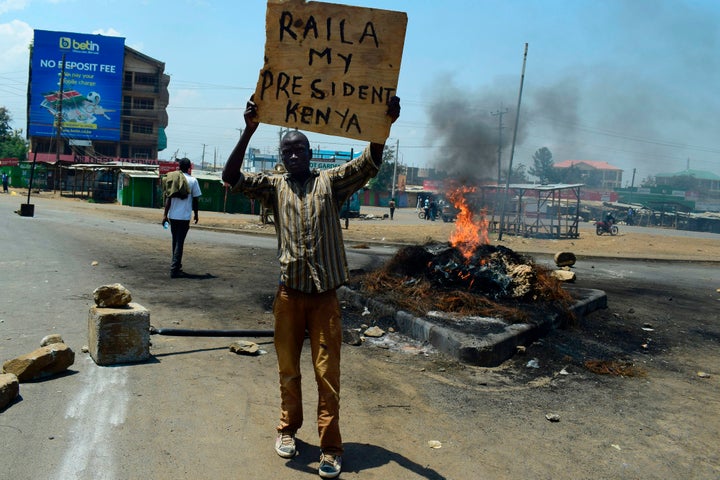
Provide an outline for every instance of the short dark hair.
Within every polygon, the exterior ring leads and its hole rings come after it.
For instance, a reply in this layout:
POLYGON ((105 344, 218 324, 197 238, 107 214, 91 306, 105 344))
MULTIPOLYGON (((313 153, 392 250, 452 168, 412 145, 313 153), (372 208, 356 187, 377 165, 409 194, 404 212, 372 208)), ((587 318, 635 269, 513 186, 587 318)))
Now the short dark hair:
POLYGON ((289 140, 295 137, 302 139, 303 143, 305 143, 308 147, 309 149, 310 144, 308 139, 306 135, 303 133, 297 130, 288 130, 283 136, 280 142, 285 141, 291 141, 289 140))
POLYGON ((186 172, 191 168, 192 162, 187 158, 183 158, 178 160, 179 168, 181 171, 186 172))

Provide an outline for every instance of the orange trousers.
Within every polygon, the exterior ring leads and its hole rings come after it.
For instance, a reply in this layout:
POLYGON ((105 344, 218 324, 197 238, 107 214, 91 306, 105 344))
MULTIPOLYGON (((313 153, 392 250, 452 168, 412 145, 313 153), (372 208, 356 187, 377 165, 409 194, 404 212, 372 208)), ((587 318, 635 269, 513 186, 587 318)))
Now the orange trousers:
POLYGON ((278 432, 294 434, 302 425, 303 419, 300 360, 303 344, 307 333, 310 339, 311 353, 318 393, 317 416, 317 425, 321 448, 324 453, 341 455, 343 450, 339 424, 340 359, 342 339, 342 320, 340 307, 335 289, 320 293, 305 293, 280 285, 274 301, 273 309, 275 320, 274 343, 277 354, 281 397, 281 410, 280 423, 277 428, 278 432))

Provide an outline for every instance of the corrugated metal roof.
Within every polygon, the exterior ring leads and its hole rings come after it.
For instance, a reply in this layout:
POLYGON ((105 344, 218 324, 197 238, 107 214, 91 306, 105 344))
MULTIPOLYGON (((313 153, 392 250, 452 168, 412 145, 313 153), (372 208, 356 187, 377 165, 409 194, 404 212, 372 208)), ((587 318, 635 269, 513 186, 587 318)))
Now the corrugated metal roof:
POLYGON ((556 168, 569 168, 580 164, 584 164, 592 168, 599 170, 608 170, 623 171, 621 169, 603 161, 579 160, 566 160, 552 165, 556 168))
POLYGON ((216 181, 221 183, 223 182, 220 176, 218 175, 209 174, 201 173, 196 173, 198 174, 193 174, 191 175, 197 179, 197 180, 210 181, 216 181))
POLYGON ((152 172, 133 170, 127 170, 121 169, 119 172, 130 177, 137 178, 154 178, 156 179, 160 177, 157 172, 152 172))
MULTIPOLYGON (((530 190, 545 191, 560 190, 565 189, 576 188, 584 186, 584 184, 511 184, 508 186, 512 189, 521 189, 530 190)), ((504 191, 504 186, 499 187, 504 191)))

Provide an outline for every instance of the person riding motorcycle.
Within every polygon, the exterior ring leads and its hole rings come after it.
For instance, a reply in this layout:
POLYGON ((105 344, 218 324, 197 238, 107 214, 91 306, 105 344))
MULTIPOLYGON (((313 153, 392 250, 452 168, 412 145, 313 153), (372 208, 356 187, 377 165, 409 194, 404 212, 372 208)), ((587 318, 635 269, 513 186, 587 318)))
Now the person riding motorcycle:
POLYGON ((601 235, 603 233, 610 233, 611 235, 615 235, 618 233, 618 229, 615 225, 616 220, 615 219, 611 212, 607 212, 604 216, 604 220, 596 223, 596 231, 597 235, 601 235))

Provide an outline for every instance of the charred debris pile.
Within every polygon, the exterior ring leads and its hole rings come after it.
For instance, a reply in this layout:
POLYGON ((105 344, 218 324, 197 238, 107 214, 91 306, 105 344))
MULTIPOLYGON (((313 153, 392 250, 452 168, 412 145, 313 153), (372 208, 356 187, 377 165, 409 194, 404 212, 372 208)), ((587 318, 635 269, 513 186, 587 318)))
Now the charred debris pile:
POLYGON ((402 247, 384 266, 377 270, 353 276, 350 287, 400 309, 422 317, 431 311, 439 311, 465 317, 489 317, 500 318, 510 323, 521 323, 532 322, 536 315, 559 314, 573 319, 569 307, 573 302, 571 295, 561 287, 561 282, 552 277, 549 269, 535 263, 531 258, 517 253, 507 247, 484 244, 476 247, 467 259, 459 249, 445 242, 402 247))

